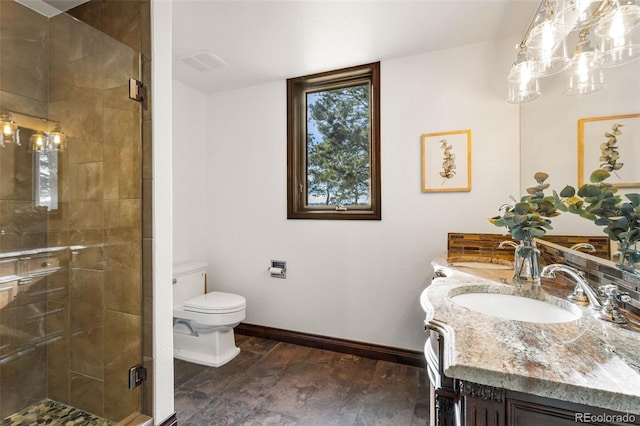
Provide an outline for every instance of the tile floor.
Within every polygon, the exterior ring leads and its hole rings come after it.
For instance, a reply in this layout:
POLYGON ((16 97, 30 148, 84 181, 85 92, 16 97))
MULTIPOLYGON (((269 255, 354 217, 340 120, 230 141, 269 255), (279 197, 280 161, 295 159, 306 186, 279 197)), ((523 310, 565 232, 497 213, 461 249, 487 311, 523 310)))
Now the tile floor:
POLYGON ((114 426, 115 423, 98 417, 73 407, 49 399, 45 399, 39 403, 33 405, 2 420, 1 426, 31 426, 36 425, 65 426, 114 426))
POLYGON ((425 369, 258 338, 236 335, 236 341, 242 352, 231 362, 219 368, 205 367, 175 359, 175 407, 179 426, 246 425, 380 425, 407 426, 428 424, 428 380, 425 369))

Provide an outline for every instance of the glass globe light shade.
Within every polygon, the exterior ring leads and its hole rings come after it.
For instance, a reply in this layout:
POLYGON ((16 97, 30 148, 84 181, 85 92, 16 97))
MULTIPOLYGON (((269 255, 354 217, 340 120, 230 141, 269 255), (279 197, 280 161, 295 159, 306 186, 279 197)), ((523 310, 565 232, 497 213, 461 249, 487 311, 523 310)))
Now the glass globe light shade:
POLYGON ((566 39, 562 39, 553 45, 550 44, 544 47, 529 47, 529 57, 532 63, 531 68, 531 72, 537 77, 543 77, 552 75, 560 72, 566 69, 570 65, 570 60, 567 51, 566 39))
POLYGON ((19 137, 20 131, 18 127, 13 120, 11 114, 0 114, 0 146, 4 146, 8 143, 15 143, 16 145, 20 145, 20 139, 19 137))
POLYGON ((44 133, 40 132, 35 132, 30 138, 30 152, 44 152, 46 149, 47 141, 47 137, 44 133))
POLYGON ((531 63, 528 61, 518 63, 514 64, 508 78, 508 93, 507 102, 514 104, 529 102, 534 100, 541 96, 537 79, 531 72, 531 63))
POLYGON ((640 26, 640 5, 637 0, 622 0, 614 2, 618 4, 609 10, 599 21, 595 28, 595 34, 600 37, 606 37, 615 38, 620 37, 625 34, 640 26))
POLYGON ((594 13, 602 3, 602 0, 558 0, 554 17, 555 23, 566 31, 578 30, 585 27, 594 21, 594 13))
POLYGON ((60 126, 61 125, 57 125, 49 134, 50 148, 52 150, 63 152, 66 144, 66 139, 65 135, 60 126))
POLYGON ((601 53, 598 63, 600 67, 609 67, 616 66, 628 63, 640 58, 640 27, 621 37, 615 38, 601 38, 599 41, 599 46, 601 53))
POLYGON ((564 93, 571 96, 578 95, 583 95, 597 92, 605 87, 603 71, 595 65, 599 56, 596 51, 583 51, 585 52, 576 53, 571 60, 571 64, 567 70, 569 76, 568 87, 564 93))
POLYGON ((640 57, 640 6, 634 1, 629 1, 619 6, 602 19, 602 22, 597 25, 594 32, 598 39, 599 45, 599 49, 602 53, 598 64, 603 67, 608 67, 620 65, 636 60, 640 57))

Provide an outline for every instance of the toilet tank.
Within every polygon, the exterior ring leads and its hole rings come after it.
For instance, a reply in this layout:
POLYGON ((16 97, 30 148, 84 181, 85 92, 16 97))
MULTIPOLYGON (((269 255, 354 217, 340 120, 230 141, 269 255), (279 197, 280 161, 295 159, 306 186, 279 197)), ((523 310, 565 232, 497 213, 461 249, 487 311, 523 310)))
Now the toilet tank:
POLYGON ((187 263, 185 264, 174 265, 173 270, 173 305, 180 305, 192 298, 205 294, 206 290, 206 275, 207 263, 187 263))

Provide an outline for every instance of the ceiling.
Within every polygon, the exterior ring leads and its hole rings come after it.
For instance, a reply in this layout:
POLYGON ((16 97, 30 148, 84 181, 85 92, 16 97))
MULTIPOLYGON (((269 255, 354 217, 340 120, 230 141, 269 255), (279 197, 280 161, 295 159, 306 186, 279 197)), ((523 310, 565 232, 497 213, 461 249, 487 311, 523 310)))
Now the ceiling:
POLYGON ((203 93, 231 90, 313 73, 485 41, 513 35, 523 36, 540 0, 341 0, 336 1, 290 0, 286 1, 264 0, 173 0, 172 34, 174 59, 173 66, 174 78, 203 93), (179 57, 200 50, 207 50, 226 62, 226 66, 207 71, 197 71, 185 64, 179 57))

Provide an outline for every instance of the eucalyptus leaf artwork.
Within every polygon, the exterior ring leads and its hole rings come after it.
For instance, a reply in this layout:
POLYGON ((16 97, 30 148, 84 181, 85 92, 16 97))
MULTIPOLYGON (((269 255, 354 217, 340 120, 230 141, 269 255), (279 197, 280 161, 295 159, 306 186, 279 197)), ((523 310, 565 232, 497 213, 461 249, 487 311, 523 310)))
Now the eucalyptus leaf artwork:
POLYGON ((453 146, 445 139, 440 140, 441 147, 444 151, 444 156, 442 166, 443 170, 439 172, 440 176, 444 178, 442 184, 446 183, 446 179, 451 179, 456 175, 455 168, 456 170, 455 159, 455 154, 451 152, 453 146))
POLYGON ((618 161, 620 154, 616 145, 617 143, 617 136, 621 134, 620 128, 622 124, 617 123, 612 126, 611 132, 605 132, 606 142, 602 143, 600 147, 602 156, 599 159, 601 163, 600 169, 610 172, 614 172, 622 168, 624 164, 618 161))

